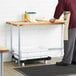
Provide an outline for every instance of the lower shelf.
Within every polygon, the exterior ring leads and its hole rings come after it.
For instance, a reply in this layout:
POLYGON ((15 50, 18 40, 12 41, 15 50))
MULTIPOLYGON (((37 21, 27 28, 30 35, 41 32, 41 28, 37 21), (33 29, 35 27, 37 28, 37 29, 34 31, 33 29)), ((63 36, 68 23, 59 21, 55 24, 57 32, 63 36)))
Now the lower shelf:
MULTIPOLYGON (((48 56, 46 57, 40 58, 30 59, 24 60, 20 60, 21 62, 24 61, 29 61, 40 60, 50 60, 52 58, 48 56)), ((14 59, 18 60, 19 59, 14 56, 12 56, 12 59, 14 59)))
POLYGON ((38 58, 33 59, 21 60, 18 59, 14 56, 12 56, 12 61, 14 59, 16 62, 17 64, 19 60, 20 64, 20 65, 24 66, 24 61, 25 63, 30 61, 32 61, 30 62, 35 61, 44 60, 44 63, 47 63, 46 59, 47 60, 51 60, 51 57, 47 56, 48 57, 38 58))

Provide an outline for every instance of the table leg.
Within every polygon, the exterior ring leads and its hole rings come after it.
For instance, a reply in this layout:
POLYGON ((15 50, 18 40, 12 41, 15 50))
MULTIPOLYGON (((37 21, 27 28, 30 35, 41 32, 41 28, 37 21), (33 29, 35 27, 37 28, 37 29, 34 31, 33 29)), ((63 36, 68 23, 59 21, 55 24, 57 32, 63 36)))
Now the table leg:
POLYGON ((19 50, 18 55, 19 53, 18 65, 20 66, 21 55, 20 48, 21 48, 20 43, 21 42, 20 39, 21 41, 20 36, 20 26, 18 26, 18 52, 19 50))
POLYGON ((1 52, 0 55, 0 76, 3 76, 3 57, 1 52))
POLYGON ((10 26, 10 44, 11 56, 11 60, 13 61, 12 55, 13 56, 12 44, 12 26, 10 26))

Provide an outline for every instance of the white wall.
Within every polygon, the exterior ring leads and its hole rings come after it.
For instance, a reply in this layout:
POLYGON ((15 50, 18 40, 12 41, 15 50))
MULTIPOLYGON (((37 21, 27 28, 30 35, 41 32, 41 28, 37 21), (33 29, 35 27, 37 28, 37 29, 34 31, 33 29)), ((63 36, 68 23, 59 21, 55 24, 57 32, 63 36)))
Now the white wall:
MULTIPOLYGON (((7 42, 11 39, 9 39, 9 34, 8 36, 9 32, 8 28, 9 28, 7 24, 7 27, 5 22, 8 21, 22 20, 23 19, 23 15, 26 9, 26 11, 36 11, 37 12, 37 16, 40 17, 42 17, 46 19, 49 19, 53 17, 54 12, 57 2, 57 0, 0 0, 0 45, 8 47, 7 44, 10 44, 7 42)), ((9 61, 10 60, 9 55, 10 54, 5 54, 4 57, 4 61, 9 61)))

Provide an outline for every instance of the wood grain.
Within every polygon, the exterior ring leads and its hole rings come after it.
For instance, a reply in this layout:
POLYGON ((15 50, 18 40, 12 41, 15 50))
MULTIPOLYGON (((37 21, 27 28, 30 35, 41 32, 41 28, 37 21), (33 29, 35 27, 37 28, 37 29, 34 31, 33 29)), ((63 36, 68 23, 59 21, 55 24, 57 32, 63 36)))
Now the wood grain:
POLYGON ((64 24, 63 20, 62 22, 58 21, 54 23, 52 23, 48 21, 42 21, 30 22, 18 21, 7 21, 6 24, 8 24, 16 26, 21 26, 34 25, 53 25, 64 24))
POLYGON ((9 51, 7 48, 0 46, 0 53, 10 52, 9 51))

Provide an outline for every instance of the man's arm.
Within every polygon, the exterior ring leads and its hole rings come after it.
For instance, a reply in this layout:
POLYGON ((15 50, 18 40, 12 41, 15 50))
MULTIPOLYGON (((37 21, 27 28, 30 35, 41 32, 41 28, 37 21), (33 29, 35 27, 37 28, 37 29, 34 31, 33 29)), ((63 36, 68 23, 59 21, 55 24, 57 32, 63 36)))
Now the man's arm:
POLYGON ((59 19, 59 18, 62 14, 64 12, 64 8, 65 4, 64 5, 64 0, 58 0, 58 5, 57 3, 56 9, 54 14, 54 18, 59 19))
POLYGON ((56 19, 60 19, 59 18, 62 14, 64 12, 64 8, 65 4, 64 5, 64 0, 58 0, 58 5, 57 3, 56 9, 54 14, 54 18, 49 20, 50 22, 54 23, 56 19))

